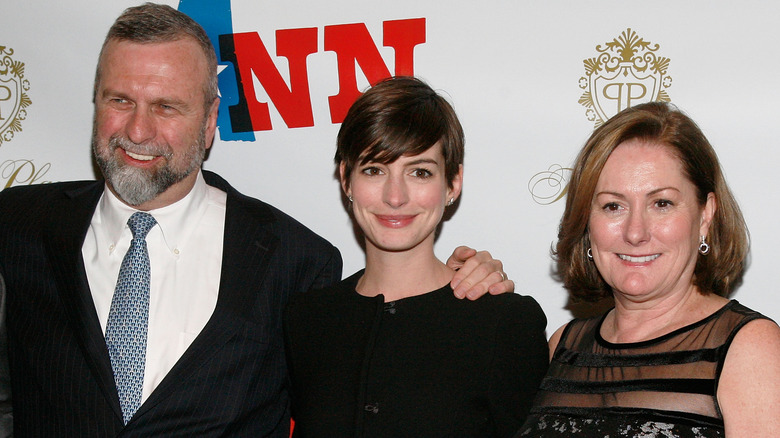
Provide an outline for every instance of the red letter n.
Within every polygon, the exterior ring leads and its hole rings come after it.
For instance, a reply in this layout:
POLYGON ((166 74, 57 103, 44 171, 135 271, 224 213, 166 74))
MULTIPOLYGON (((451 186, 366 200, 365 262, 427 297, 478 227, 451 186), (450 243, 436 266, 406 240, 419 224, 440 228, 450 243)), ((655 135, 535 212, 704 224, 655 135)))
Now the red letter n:
POLYGON ((233 34, 237 64, 237 74, 244 92, 239 94, 247 100, 236 106, 246 105, 251 121, 252 131, 271 130, 272 128, 268 105, 257 101, 254 85, 253 75, 257 78, 278 111, 289 128, 314 126, 314 124, 306 61, 308 55, 317 51, 317 28, 306 28, 302 29, 278 30, 276 34, 277 56, 284 56, 289 60, 290 86, 289 89, 272 60, 257 32, 233 34))
MULTIPOLYGON (((351 105, 361 93, 357 86, 356 71, 356 62, 372 85, 391 75, 364 23, 327 26, 324 29, 324 50, 336 52, 337 56, 339 84, 339 94, 328 97, 332 123, 341 123, 351 105)), ((425 42, 425 18, 388 21, 383 23, 383 46, 395 48, 395 76, 414 75, 414 46, 425 42)))

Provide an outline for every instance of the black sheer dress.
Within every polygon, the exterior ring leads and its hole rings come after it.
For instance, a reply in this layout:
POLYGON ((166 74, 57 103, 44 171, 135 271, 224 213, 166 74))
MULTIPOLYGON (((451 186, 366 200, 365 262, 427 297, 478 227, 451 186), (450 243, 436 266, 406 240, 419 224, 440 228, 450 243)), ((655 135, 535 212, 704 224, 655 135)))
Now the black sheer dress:
POLYGON ((614 344, 602 339, 600 331, 604 318, 576 319, 567 325, 558 344, 547 374, 542 383, 530 415, 516 437, 621 437, 662 438, 685 437, 707 438, 724 436, 724 426, 716 395, 719 378, 728 349, 737 331, 749 321, 765 317, 732 300, 717 312, 702 320, 655 339, 636 343, 614 344))

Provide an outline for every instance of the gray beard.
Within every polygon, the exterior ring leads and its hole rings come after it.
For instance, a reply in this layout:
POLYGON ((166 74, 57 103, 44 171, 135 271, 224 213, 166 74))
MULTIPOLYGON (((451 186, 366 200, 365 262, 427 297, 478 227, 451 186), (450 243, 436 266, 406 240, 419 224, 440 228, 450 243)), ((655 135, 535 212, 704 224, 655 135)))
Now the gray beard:
MULTIPOLYGON (((133 206, 141 205, 154 199, 170 187, 201 167, 205 156, 205 123, 197 140, 185 153, 190 162, 184 169, 178 170, 171 167, 170 162, 164 166, 153 170, 141 169, 122 164, 114 154, 114 150, 121 145, 127 145, 128 149, 137 150, 129 139, 120 137, 113 137, 109 140, 107 156, 103 156, 99 153, 96 135, 93 135, 93 153, 96 161, 102 172, 105 179, 110 183, 118 197, 126 203, 133 206)), ((169 161, 172 155, 168 154, 169 161)))

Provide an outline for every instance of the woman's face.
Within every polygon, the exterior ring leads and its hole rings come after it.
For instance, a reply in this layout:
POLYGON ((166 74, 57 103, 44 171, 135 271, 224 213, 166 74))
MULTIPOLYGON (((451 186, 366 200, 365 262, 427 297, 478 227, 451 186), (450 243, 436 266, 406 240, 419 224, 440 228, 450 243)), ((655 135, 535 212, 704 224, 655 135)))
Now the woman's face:
POLYGON ((684 176, 681 163, 668 146, 635 140, 630 140, 618 146, 609 157, 599 178, 591 207, 589 229, 593 259, 600 274, 618 296, 623 296, 633 301, 644 301, 690 290, 698 252, 699 238, 706 235, 716 207, 714 195, 710 193, 704 206, 698 203, 695 186, 684 176))
POLYGON ((452 189, 448 186, 445 176, 445 163, 440 144, 436 144, 421 154, 412 156, 403 156, 388 165, 372 162, 354 167, 348 185, 343 175, 344 169, 342 164, 342 184, 348 196, 352 196, 352 207, 355 219, 365 235, 367 248, 373 247, 385 251, 405 251, 427 245, 433 246, 434 232, 441 219, 447 202, 459 195, 462 181, 462 166, 452 185, 452 189))

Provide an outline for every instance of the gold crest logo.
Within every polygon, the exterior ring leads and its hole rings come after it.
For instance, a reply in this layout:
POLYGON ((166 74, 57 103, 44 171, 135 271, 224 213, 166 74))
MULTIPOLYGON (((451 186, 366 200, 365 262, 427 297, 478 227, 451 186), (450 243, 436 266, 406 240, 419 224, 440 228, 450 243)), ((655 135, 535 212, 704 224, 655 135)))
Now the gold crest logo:
MULTIPOLYGON (((629 27, 620 36, 605 44, 595 46, 599 55, 584 60, 585 74, 579 81, 579 85, 584 91, 579 100, 580 104, 586 107, 586 117, 597 127, 622 110, 639 103, 650 101, 671 101, 666 89, 672 85, 672 78, 667 74, 670 60, 657 54, 660 46, 642 39, 629 27)), ((546 170, 539 172, 532 176, 528 183, 528 189, 534 201, 542 205, 552 204, 564 198, 568 190, 568 181, 571 175, 572 169, 554 163, 546 170)))
POLYGON ((16 61, 12 58, 14 51, 4 46, 0 46, 0 147, 5 142, 11 141, 16 133, 22 131, 21 122, 27 118, 27 108, 32 103, 27 93, 30 87, 29 81, 24 78, 24 63, 16 61))
POLYGON ((672 83, 672 78, 667 73, 671 59, 657 55, 660 46, 640 38, 635 31, 629 28, 618 37, 596 48, 598 55, 584 60, 585 75, 579 79, 579 85, 584 91, 578 102, 587 108, 586 113, 588 120, 593 121, 597 127, 622 110, 636 104, 651 101, 671 101, 666 90, 672 83))

